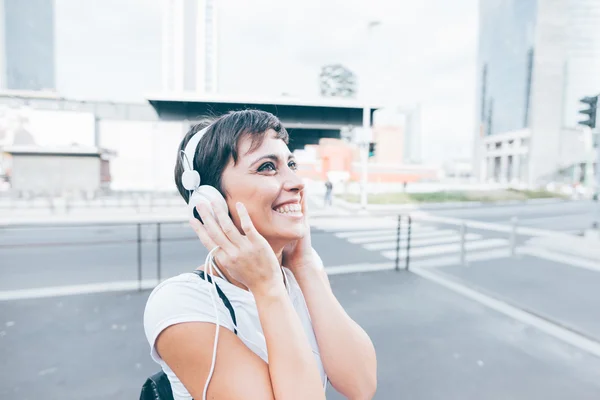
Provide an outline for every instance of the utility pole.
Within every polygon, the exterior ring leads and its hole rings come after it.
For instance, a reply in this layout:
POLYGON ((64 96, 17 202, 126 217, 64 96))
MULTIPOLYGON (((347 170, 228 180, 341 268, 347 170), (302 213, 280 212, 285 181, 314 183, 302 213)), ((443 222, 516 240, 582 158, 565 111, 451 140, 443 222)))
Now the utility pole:
POLYGON ((594 196, 593 198, 595 203, 595 212, 594 217, 593 228, 598 230, 600 233, 600 131, 597 135, 596 152, 596 184, 594 196))
MULTIPOLYGON (((593 157, 591 154, 587 155, 586 166, 586 186, 591 187, 595 186, 594 191, 594 213, 592 227, 594 229, 600 230, 600 140, 599 138, 596 149, 596 174, 595 172, 596 181, 594 186, 591 175, 593 171, 593 157)), ((578 112, 588 117, 584 120, 579 122, 585 129, 584 133, 585 135, 584 140, 589 143, 589 147, 585 146, 590 150, 590 153, 593 153, 593 131, 596 127, 596 123, 598 106, 598 101, 600 95, 581 98, 580 101, 586 108, 578 112)))
MULTIPOLYGON (((372 140, 371 119, 371 107, 368 103, 363 109, 363 116, 362 133, 359 144, 361 160, 361 209, 366 212, 368 201, 368 169, 369 149, 369 145, 372 140)), ((367 23, 367 35, 366 46, 364 50, 364 54, 368 64, 370 39, 372 33, 375 28, 381 25, 381 21, 377 20, 372 20, 367 23)), ((366 79, 363 78, 363 89, 365 84, 366 79)))
POLYGON ((371 109, 369 105, 368 107, 363 108, 363 124, 359 141, 359 145, 361 158, 361 209, 366 211, 368 202, 368 170, 369 148, 369 143, 372 139, 371 122, 371 109))

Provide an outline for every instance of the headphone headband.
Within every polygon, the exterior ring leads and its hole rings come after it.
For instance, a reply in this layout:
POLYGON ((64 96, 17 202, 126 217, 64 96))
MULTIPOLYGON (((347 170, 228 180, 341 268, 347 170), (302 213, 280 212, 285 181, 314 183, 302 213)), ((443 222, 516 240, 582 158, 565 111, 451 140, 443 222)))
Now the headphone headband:
POLYGON ((194 158, 199 142, 210 126, 209 125, 196 133, 191 137, 182 152, 182 162, 184 171, 182 175, 182 183, 185 189, 192 191, 196 190, 200 185, 201 180, 199 172, 194 170, 193 163, 194 158))
POLYGON ((210 125, 195 133, 192 137, 191 137, 185 147, 184 152, 186 158, 189 164, 190 169, 193 169, 193 161, 199 142, 204 135, 207 131, 210 125))

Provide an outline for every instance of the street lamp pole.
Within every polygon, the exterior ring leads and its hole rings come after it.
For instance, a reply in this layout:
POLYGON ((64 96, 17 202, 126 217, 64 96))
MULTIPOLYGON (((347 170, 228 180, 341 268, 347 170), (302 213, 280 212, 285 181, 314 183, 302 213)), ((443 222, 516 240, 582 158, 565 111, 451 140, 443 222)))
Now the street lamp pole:
POLYGON ((596 182, 594 185, 593 174, 594 149, 593 136, 593 131, 596 127, 597 119, 598 103, 600 94, 595 96, 585 96, 578 101, 585 107, 577 113, 585 115, 585 120, 577 122, 584 127, 584 139, 586 154, 585 187, 594 191, 594 199, 596 204, 594 204, 594 212, 592 226, 593 229, 600 229, 600 211, 598 208, 600 205, 600 175, 600 139, 598 142, 596 157, 597 161, 596 176, 596 182))
MULTIPOLYGON (((594 216, 593 227, 600 232, 600 129, 597 133, 596 148, 596 163, 595 178, 596 178, 593 201, 594 201, 594 216)), ((592 147, 593 145, 593 134, 592 136, 592 147)))
MULTIPOLYGON (((371 122, 371 106, 368 102, 363 109, 363 115, 362 134, 359 140, 359 148, 361 159, 361 210, 366 211, 368 203, 368 169, 369 147, 369 143, 372 139, 371 122)), ((365 60, 369 66, 369 61, 368 50, 369 48, 371 31, 382 23, 377 20, 372 20, 367 23, 367 36, 365 54, 365 60)), ((369 70, 365 67, 365 71, 369 70)), ((366 96, 364 97, 368 98, 371 96, 366 96)))
POLYGON ((369 143, 371 135, 371 110, 370 106, 363 108, 363 122, 362 133, 359 144, 361 159, 361 209, 366 210, 368 202, 368 171, 369 143))

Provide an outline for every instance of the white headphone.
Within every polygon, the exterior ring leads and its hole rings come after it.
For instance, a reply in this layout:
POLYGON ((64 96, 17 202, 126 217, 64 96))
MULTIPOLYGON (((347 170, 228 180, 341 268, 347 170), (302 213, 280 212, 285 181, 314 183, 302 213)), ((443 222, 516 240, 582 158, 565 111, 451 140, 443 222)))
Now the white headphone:
MULTIPOLYGON (((218 207, 222 207, 228 213, 227 204, 223 196, 217 189, 212 186, 206 185, 201 185, 201 178, 200 173, 193 168, 193 162, 199 143, 201 139, 210 127, 206 127, 195 134, 191 137, 185 147, 185 150, 181 151, 183 170, 181 177, 181 181, 184 188, 190 192, 188 200, 189 212, 194 216, 194 209, 199 203, 204 202, 210 205, 211 201, 215 201, 218 207)), ((214 218, 215 216, 214 211, 210 208, 214 218)))
MULTIPOLYGON (((210 203, 214 200, 218 207, 222 207, 227 212, 228 208, 225 200, 221 193, 214 187, 207 185, 201 185, 201 178, 200 173, 193 168, 193 162, 200 140, 210 127, 206 127, 193 135, 189 140, 181 154, 183 167, 184 170, 181 176, 181 181, 184 188, 190 192, 188 200, 189 211, 195 218, 194 209, 201 202, 207 202, 213 215, 216 218, 215 214, 210 203)), ((218 248, 218 246, 208 252, 205 262, 205 275, 204 280, 207 281, 207 275, 212 275, 212 289, 210 293, 216 320, 216 328, 212 359, 209 374, 205 383, 202 400, 206 399, 208 387, 214 372, 220 326, 220 321, 215 298, 217 290, 214 275, 215 269, 222 278, 223 274, 219 271, 214 262, 213 254, 218 248)))

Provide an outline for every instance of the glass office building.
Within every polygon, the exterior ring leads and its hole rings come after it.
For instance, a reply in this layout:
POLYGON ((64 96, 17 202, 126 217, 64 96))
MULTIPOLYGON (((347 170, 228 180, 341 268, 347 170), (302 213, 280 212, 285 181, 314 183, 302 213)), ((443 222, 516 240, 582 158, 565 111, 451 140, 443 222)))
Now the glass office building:
POLYGON ((477 67, 476 124, 474 155, 474 169, 480 180, 508 183, 518 183, 536 186, 554 180, 559 172, 588 157, 577 146, 579 98, 600 93, 600 1, 592 0, 479 0, 479 41, 477 67))
POLYGON ((531 86, 533 55, 535 51, 534 34, 536 18, 537 0, 486 0, 480 2, 480 33, 478 63, 478 102, 480 120, 484 125, 484 135, 521 129, 528 126, 529 96, 531 86))
POLYGON ((0 0, 0 88, 15 90, 55 90, 55 85, 54 4, 54 0, 0 0))
POLYGON ((217 72, 218 56, 217 39, 217 4, 212 0, 161 0, 163 4, 163 55, 162 59, 163 91, 169 91, 211 93, 216 92, 218 79, 217 72))

